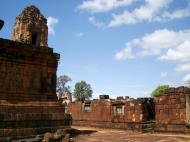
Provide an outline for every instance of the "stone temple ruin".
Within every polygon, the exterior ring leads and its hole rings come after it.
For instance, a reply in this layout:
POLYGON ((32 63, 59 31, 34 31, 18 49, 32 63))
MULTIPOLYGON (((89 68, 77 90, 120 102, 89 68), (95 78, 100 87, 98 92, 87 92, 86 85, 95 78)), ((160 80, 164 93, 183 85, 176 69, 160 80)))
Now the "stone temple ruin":
POLYGON ((155 105, 154 107, 153 99, 151 98, 146 98, 130 99, 129 97, 123 98, 124 97, 119 97, 115 100, 109 99, 109 95, 100 95, 100 99, 98 100, 87 101, 81 102, 83 101, 77 101, 69 104, 68 108, 72 115, 73 119, 73 125, 83 125, 99 127, 108 128, 117 128, 131 130, 144 130, 149 128, 152 127, 155 114, 154 109, 155 105))
POLYGON ((35 6, 31 6, 24 9, 23 11, 16 19, 13 32, 13 40, 14 41, 0 38, 0 108, 0 137, 16 137, 40 134, 47 132, 51 132, 57 129, 62 129, 70 127, 71 121, 70 115, 66 114, 64 108, 58 103, 56 93, 56 74, 59 57, 59 54, 54 53, 52 48, 47 47, 48 30, 47 25, 47 21, 46 19, 35 6))
POLYGON ((47 20, 40 12, 41 11, 34 6, 30 6, 30 7, 25 8, 22 13, 18 16, 16 18, 14 26, 13 35, 12 39, 15 41, 17 41, 27 43, 38 46, 47 46, 48 33, 47 20))
POLYGON ((172 88, 168 89, 164 92, 158 97, 155 98, 155 131, 164 132, 168 132, 166 131, 173 132, 177 132, 190 133, 190 88, 184 87, 179 87, 177 88, 172 88))
MULTIPOLYGON (((12 40, 4 39, 0 38, 0 121, 0 138, 5 137, 19 138, 20 137, 41 134, 48 132, 53 132, 58 129, 63 129, 70 128, 71 122, 71 117, 69 114, 65 114, 65 108, 57 101, 56 90, 56 74, 59 58, 59 54, 53 52, 53 49, 48 47, 48 33, 47 20, 34 5, 24 9, 22 13, 17 17, 15 21, 12 40)), ((100 95, 100 99, 72 102, 68 104, 68 110, 72 116, 73 121, 73 125, 90 126, 106 128, 115 128, 140 131, 171 132, 190 133, 190 88, 184 87, 180 87, 176 88, 170 88, 163 92, 160 96, 153 98, 140 98, 134 99, 127 97, 117 97, 117 99, 109 99, 109 95, 100 95)), ((4 22, 0 20, 0 30, 2 27, 4 22)))
POLYGON ((149 131, 162 132, 173 132, 186 133, 190 133, 190 88, 184 87, 180 87, 176 88, 169 88, 159 96, 154 98, 142 98, 132 99, 128 97, 124 98, 119 96, 116 100, 110 99, 108 95, 100 95, 100 99, 97 100, 77 101, 70 103, 68 107, 70 113, 71 113, 73 120, 73 125, 86 126, 90 126, 108 128, 117 128, 129 130, 133 130, 145 132, 149 131))

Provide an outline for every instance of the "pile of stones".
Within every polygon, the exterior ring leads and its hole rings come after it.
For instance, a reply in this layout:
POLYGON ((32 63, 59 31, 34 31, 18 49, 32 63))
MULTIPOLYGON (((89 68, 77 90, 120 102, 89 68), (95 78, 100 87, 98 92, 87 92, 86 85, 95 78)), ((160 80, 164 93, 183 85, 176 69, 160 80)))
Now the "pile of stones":
POLYGON ((8 137, 0 138, 0 142, 74 142, 74 141, 71 137, 70 139, 70 134, 68 133, 66 129, 59 129, 54 133, 48 132, 43 135, 30 136, 19 138, 14 139, 10 137, 8 137))
POLYGON ((58 130, 54 133, 50 133, 50 132, 45 133, 43 138, 42 142, 74 142, 74 140, 70 138, 70 133, 69 135, 65 129, 60 129, 58 130))

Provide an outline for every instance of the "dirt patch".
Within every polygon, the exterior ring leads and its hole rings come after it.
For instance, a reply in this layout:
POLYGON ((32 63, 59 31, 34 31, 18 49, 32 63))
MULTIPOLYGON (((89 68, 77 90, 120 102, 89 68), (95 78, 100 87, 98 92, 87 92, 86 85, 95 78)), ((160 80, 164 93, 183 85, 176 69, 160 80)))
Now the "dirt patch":
POLYGON ((161 134, 153 133, 155 134, 149 133, 142 133, 129 131, 112 129, 105 129, 86 127, 82 127, 74 126, 73 128, 79 131, 88 132, 93 132, 91 133, 81 133, 75 136, 74 138, 75 142, 190 142, 190 135, 168 134, 161 134))

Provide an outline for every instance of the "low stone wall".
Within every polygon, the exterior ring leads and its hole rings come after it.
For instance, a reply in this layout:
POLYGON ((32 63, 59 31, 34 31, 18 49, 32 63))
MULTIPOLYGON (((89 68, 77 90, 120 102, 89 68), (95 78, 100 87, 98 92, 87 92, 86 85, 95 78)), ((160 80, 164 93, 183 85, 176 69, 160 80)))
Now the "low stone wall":
POLYGON ((107 99, 93 100, 84 102, 80 101, 73 102, 68 105, 68 110, 71 114, 73 119, 73 125, 88 126, 98 127, 109 128, 114 128, 132 130, 141 130, 149 128, 151 127, 146 124, 151 124, 152 127, 152 120, 154 120, 154 106, 153 99, 149 98, 145 98, 131 99, 127 99, 111 100, 107 99), (87 104, 89 108, 88 112, 84 109, 85 105, 85 104, 87 104))
POLYGON ((109 101, 103 100, 93 100, 95 101, 91 101, 91 109, 92 110, 88 111, 83 110, 83 104, 85 104, 81 101, 78 101, 70 103, 69 103, 68 107, 68 111, 71 113, 73 121, 77 120, 88 121, 101 121, 110 122, 111 120, 111 103, 109 101))
POLYGON ((165 132, 186 133, 190 133, 190 88, 184 87, 180 87, 176 88, 170 88, 161 93, 158 97, 152 98, 124 99, 120 96, 118 100, 107 99, 93 100, 91 102, 91 107, 90 111, 86 112, 81 108, 85 102, 78 101, 69 104, 69 111, 71 112, 73 119, 73 125, 92 126, 96 127, 113 128, 117 128, 131 130, 146 131, 165 132), (120 114, 115 113, 116 106, 122 106, 120 111, 122 113, 120 114))

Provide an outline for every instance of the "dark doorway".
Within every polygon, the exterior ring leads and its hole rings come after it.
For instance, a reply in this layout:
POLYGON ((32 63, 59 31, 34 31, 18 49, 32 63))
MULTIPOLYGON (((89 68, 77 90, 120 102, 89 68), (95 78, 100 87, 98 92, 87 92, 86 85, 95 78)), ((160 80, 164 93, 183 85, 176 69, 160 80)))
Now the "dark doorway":
POLYGON ((31 42, 33 42, 30 44, 38 46, 39 42, 38 44, 38 33, 32 33, 32 38, 31 42))

